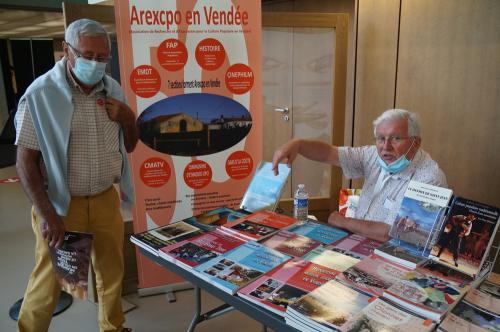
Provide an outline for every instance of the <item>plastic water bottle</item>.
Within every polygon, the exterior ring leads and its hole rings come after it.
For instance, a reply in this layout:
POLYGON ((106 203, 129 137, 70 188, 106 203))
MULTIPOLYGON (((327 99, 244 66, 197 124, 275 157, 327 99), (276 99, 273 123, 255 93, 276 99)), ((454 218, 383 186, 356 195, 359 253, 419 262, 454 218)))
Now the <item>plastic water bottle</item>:
POLYGON ((294 196, 294 218, 298 219, 301 224, 305 223, 307 221, 308 215, 308 203, 309 197, 308 193, 305 189, 305 185, 303 184, 299 184, 294 196))

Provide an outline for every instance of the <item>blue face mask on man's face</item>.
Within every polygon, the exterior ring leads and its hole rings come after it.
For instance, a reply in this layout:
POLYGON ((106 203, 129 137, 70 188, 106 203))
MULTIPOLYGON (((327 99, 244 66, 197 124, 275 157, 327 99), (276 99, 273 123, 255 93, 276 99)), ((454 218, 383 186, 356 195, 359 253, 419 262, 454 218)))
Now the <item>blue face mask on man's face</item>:
POLYGON ((410 146, 406 152, 406 153, 396 160, 387 166, 386 162, 380 157, 380 155, 377 156, 377 161, 381 168, 388 173, 392 173, 392 174, 401 172, 405 169, 410 165, 411 161, 406 158, 406 156, 412 147, 415 141, 415 139, 414 138, 410 146))
POLYGON ((80 82, 86 85, 93 85, 102 79, 105 73, 106 63, 86 59, 82 57, 77 57, 75 60, 75 65, 73 69, 73 72, 80 82))

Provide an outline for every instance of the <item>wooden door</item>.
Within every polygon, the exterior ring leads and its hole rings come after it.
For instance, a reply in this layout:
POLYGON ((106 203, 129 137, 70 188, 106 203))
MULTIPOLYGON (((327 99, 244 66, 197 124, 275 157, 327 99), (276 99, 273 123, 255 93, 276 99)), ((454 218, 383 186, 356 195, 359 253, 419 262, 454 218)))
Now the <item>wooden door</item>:
MULTIPOLYGON (((334 145, 343 145, 345 108, 347 48, 347 32, 348 16, 343 14, 291 13, 263 13, 263 101, 264 137, 263 156, 264 160, 271 160, 275 149, 292 138, 318 139, 334 145)), ((300 157, 293 164, 291 178, 285 189, 280 207, 287 211, 291 211, 293 192, 299 183, 304 183, 310 195, 310 211, 324 221, 332 209, 337 207, 338 193, 342 183, 340 170, 323 164, 310 161, 300 157)))

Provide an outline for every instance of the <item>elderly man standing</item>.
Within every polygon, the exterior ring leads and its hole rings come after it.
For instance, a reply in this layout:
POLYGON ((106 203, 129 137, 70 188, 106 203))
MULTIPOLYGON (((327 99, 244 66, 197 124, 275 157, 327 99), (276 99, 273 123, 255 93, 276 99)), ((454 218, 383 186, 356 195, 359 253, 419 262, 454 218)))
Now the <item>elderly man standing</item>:
POLYGON ((45 74, 36 79, 28 88, 20 101, 16 118, 17 170, 26 194, 33 203, 32 216, 32 227, 36 238, 35 267, 30 277, 19 316, 18 330, 38 332, 48 330, 52 316, 60 291, 50 259, 49 246, 59 247, 63 243, 65 230, 93 233, 91 258, 96 274, 96 282, 99 305, 99 321, 100 331, 131 331, 123 327, 124 317, 121 305, 122 282, 124 269, 123 254, 124 226, 120 211, 119 196, 112 183, 119 182, 124 196, 129 200, 133 200, 133 194, 127 156, 135 147, 138 139, 135 114, 124 102, 124 94, 118 83, 105 73, 105 68, 110 59, 110 42, 109 35, 100 23, 85 18, 70 24, 67 28, 63 44, 64 58, 45 74))
POLYGON ((388 232, 396 217, 410 179, 438 186, 447 186, 446 177, 435 161, 431 159, 428 153, 421 149, 420 125, 416 114, 400 109, 392 109, 384 112, 373 122, 375 139, 375 145, 359 147, 338 147, 319 141, 295 139, 285 144, 275 152, 273 159, 273 170, 278 173, 277 163, 286 159, 290 167, 298 154, 312 160, 319 161, 341 167, 344 175, 347 179, 364 178, 364 183, 358 207, 354 218, 346 218, 338 212, 334 212, 329 216, 328 223, 334 226, 381 241, 389 240, 388 232))

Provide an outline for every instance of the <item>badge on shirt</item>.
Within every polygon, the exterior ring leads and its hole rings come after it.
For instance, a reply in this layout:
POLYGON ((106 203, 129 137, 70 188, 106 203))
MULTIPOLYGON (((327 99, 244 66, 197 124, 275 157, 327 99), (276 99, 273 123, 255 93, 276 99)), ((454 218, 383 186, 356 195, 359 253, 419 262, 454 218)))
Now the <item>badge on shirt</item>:
POLYGON ((96 100, 96 104, 99 106, 103 106, 105 103, 103 98, 99 98, 96 100))

